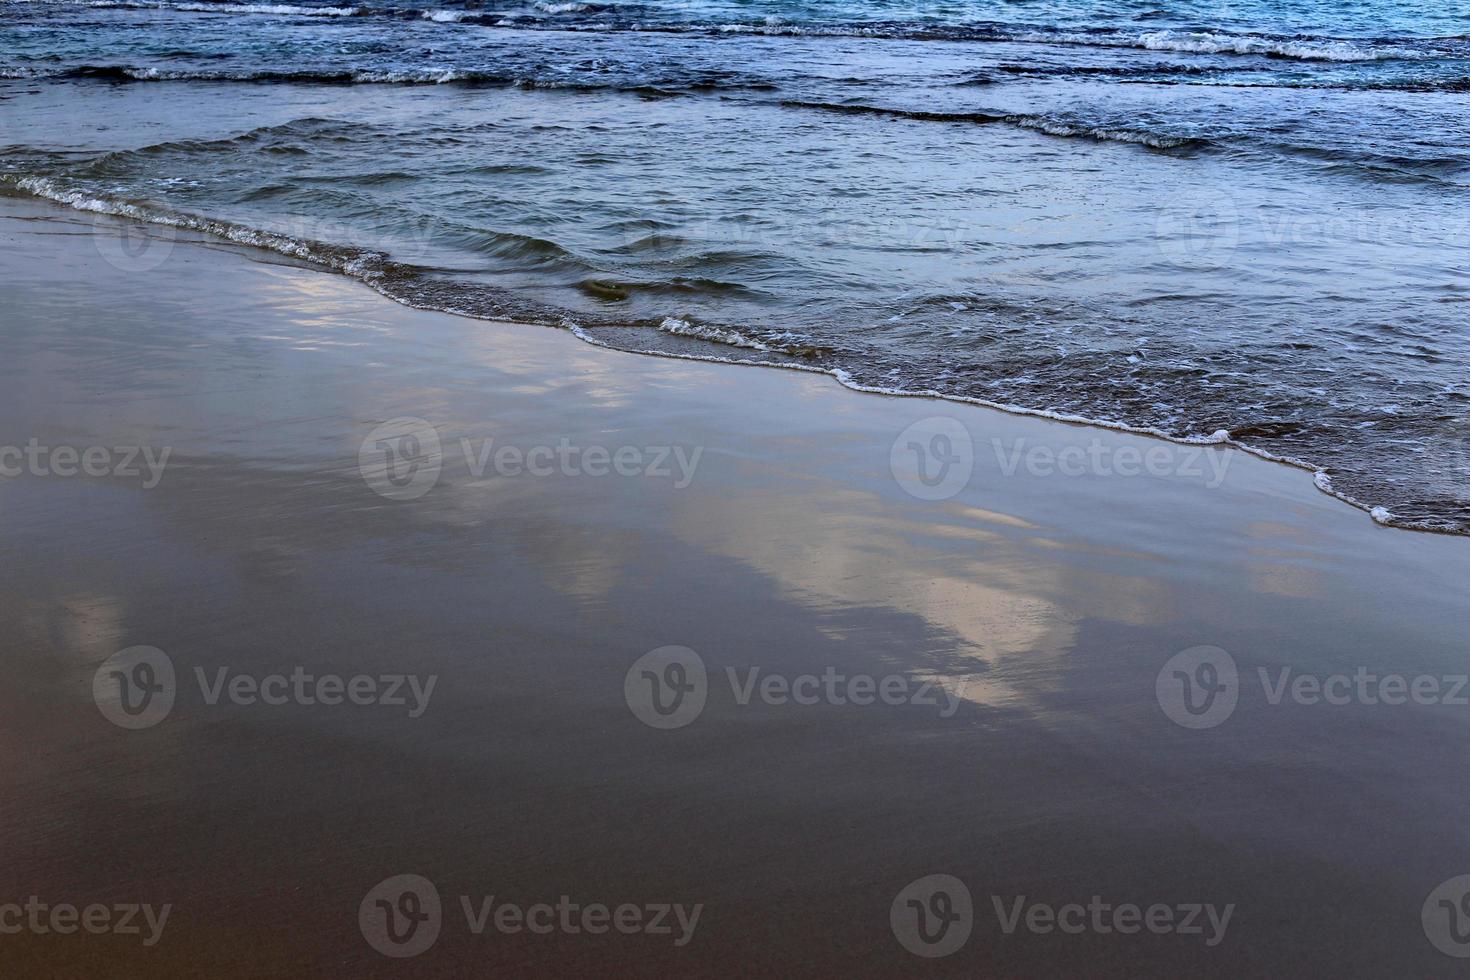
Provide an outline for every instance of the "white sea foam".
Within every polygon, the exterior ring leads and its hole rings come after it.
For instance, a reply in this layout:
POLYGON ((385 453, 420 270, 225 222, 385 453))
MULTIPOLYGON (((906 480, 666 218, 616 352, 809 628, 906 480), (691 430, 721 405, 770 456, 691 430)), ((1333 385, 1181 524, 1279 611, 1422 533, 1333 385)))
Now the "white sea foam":
MULTIPOLYGON (((1424 60, 1447 56, 1445 51, 1333 38, 1283 38, 1208 31, 1159 30, 1134 34, 1127 32, 1080 32, 1006 29, 972 32, 962 27, 948 28, 937 24, 925 35, 967 40, 1137 48, 1185 53, 1258 55, 1311 61, 1358 62, 1399 59, 1424 60)), ((855 37, 906 38, 907 31, 886 26, 793 24, 771 14, 758 23, 705 23, 671 24, 655 21, 633 22, 618 29, 702 32, 712 29, 723 34, 749 35, 758 34, 805 37, 855 37)), ((537 2, 534 7, 545 12, 559 13, 589 9, 586 4, 537 2)), ((504 20, 499 26, 514 26, 514 21, 504 20)))
POLYGON ((320 7, 274 4, 210 3, 176 3, 148 0, 89 0, 88 7, 100 8, 175 10, 184 12, 257 14, 314 17, 344 17, 355 16, 363 12, 361 7, 320 7))
POLYGON ((1260 55, 1294 59, 1342 62, 1359 62, 1399 59, 1419 60, 1441 56, 1443 52, 1407 48, 1399 46, 1376 46, 1343 39, 1286 39, 1216 32, 1160 30, 1138 34, 1114 33, 1021 32, 1015 35, 1015 40, 1032 43, 1052 43, 1112 47, 1134 47, 1156 51, 1171 51, 1183 53, 1260 55))
POLYGON ((292 237, 180 213, 161 212, 122 201, 94 197, 84 191, 62 187, 48 177, 19 177, 14 183, 19 189, 81 211, 112 215, 150 223, 209 234, 242 244, 264 248, 309 261, 362 278, 377 275, 368 266, 367 261, 381 256, 374 253, 336 253, 292 237))
POLYGON ((467 77, 464 72, 451 68, 421 69, 406 71, 362 71, 354 73, 352 77, 354 81, 364 83, 424 83, 445 84, 462 80, 467 77))
POLYGON ((691 323, 684 319, 669 317, 661 322, 659 329, 670 334, 691 337, 758 351, 770 351, 769 347, 761 342, 748 337, 735 330, 691 323))
POLYGON ((1150 50, 1164 50, 1197 53, 1265 54, 1304 60, 1322 60, 1346 62, 1370 61, 1391 58, 1415 57, 1420 53, 1393 47, 1379 49, 1365 48, 1351 42, 1337 40, 1287 41, 1213 33, 1183 33, 1161 31, 1142 34, 1139 38, 1141 46, 1150 50))
POLYGON ((471 11, 455 10, 430 9, 422 12, 421 18, 427 20, 440 23, 450 23, 459 22, 472 15, 471 11))
MULTIPOLYGON (((802 26, 785 23, 778 17, 767 17, 762 24, 724 24, 715 26, 717 31, 727 34, 761 34, 783 36, 808 37, 883 37, 888 35, 879 29, 856 26, 828 27, 818 25, 810 26, 802 26)), ((691 27, 690 30, 704 30, 704 27, 691 27)))
POLYGON ((1189 141, 1184 138, 1155 135, 1136 131, 1097 127, 1080 126, 1043 117, 1014 115, 1005 117, 1006 121, 1014 125, 1061 137, 1082 137, 1100 140, 1133 143, 1161 149, 1169 149, 1186 145, 1189 141))

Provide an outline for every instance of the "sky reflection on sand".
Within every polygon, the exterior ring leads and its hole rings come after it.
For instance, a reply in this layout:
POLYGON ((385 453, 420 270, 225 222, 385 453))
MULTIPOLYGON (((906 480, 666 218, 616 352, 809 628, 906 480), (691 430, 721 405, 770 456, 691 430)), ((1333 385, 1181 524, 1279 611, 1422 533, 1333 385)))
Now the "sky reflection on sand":
MULTIPOLYGON (((155 273, 129 276, 103 264, 86 236, 33 234, 53 222, 0 220, 13 303, 0 342, 0 444, 141 442, 175 448, 165 478, 151 491, 120 480, 0 479, 0 632, 8 637, 9 682, 0 689, 0 749, 11 876, 86 896, 125 879, 179 903, 178 944, 160 943, 149 970, 226 972, 246 948, 259 970, 287 975, 380 966, 350 926, 361 893, 404 862, 460 893, 490 881, 504 894, 695 895, 712 909, 691 956, 710 973, 738 960, 775 971, 817 947, 834 970, 896 972, 912 964, 885 927, 888 904, 904 882, 939 868, 1003 894, 1115 893, 1239 902, 1241 941, 1217 952, 1222 975, 1251 975, 1265 949, 1383 975, 1391 962, 1433 967, 1413 913, 1430 887, 1464 864, 1465 781, 1454 776, 1467 728, 1463 709, 1274 709, 1253 689, 1227 724, 1201 734, 1170 723, 1154 698, 1157 672, 1175 652, 1203 643, 1227 648, 1243 669, 1462 671, 1470 558, 1461 539, 1393 532, 1314 490, 1306 473, 1241 457, 1218 488, 1174 478, 1004 476, 988 439, 1148 441, 925 400, 858 395, 821 376, 650 359, 592 349, 555 330, 456 319, 392 305, 347 280, 184 243, 155 273), (421 719, 289 706, 267 713, 184 698, 156 729, 120 734, 87 700, 92 672, 125 643, 165 648, 180 668, 437 673, 443 682, 421 719), (696 478, 477 476, 450 451, 438 484, 416 501, 381 497, 358 470, 359 444, 385 419, 411 414, 434 421, 451 450, 460 436, 512 445, 703 446, 696 478), (673 643, 698 651, 721 683, 727 672, 943 677, 965 700, 949 718, 917 705, 741 704, 722 687, 687 730, 645 727, 623 699, 625 672, 646 651, 673 643), (938 413, 964 418, 981 448, 969 486, 948 502, 909 497, 888 470, 891 443, 911 422, 938 413), (1337 941, 1345 928, 1383 938, 1366 951, 1337 941), (349 334, 364 346, 292 347, 349 334)), ((461 946, 445 941, 432 955, 455 973, 503 965, 585 972, 607 950, 595 944, 461 946)), ((1078 974, 1105 962, 1096 944, 1015 944, 977 933, 973 955, 1078 974)), ((1164 974, 1175 952, 1139 944, 1128 963, 1164 974)), ((83 952, 8 946, 17 962, 83 952)), ((646 956, 665 973, 680 967, 656 948, 646 956)))

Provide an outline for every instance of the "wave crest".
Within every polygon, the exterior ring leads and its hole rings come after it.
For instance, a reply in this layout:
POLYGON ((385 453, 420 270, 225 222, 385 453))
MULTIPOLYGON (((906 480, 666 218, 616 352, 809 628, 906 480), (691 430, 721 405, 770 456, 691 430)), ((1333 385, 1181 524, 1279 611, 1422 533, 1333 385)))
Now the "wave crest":
POLYGON ((315 17, 350 17, 362 15, 365 8, 355 6, 349 7, 309 6, 278 4, 218 3, 189 2, 175 3, 164 0, 90 0, 86 5, 95 8, 141 9, 150 10, 172 10, 197 13, 223 13, 315 17))
POLYGON ((890 108, 850 103, 827 103, 784 100, 780 104, 788 107, 846 114, 871 115, 921 121, 980 124, 1006 124, 1063 138, 1080 138, 1103 142, 1125 142, 1161 150, 1201 148, 1211 145, 1210 141, 1196 137, 1176 136, 1111 127, 1095 126, 1037 115, 976 111, 946 112, 890 108))

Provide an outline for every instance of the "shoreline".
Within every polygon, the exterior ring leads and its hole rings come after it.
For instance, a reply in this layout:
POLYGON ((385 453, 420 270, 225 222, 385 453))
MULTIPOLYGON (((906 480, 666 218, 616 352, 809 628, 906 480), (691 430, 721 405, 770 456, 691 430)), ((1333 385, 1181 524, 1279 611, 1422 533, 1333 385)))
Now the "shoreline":
POLYGON ((0 641, 10 673, 0 692, 6 837, 15 846, 0 875, 0 901, 169 906, 152 947, 130 936, 7 935, 16 971, 127 976, 400 976, 406 966, 375 947, 363 914, 399 875, 422 876, 442 899, 442 928, 407 968, 434 977, 503 970, 577 976, 611 965, 630 976, 900 976, 921 964, 893 912, 936 874, 959 880, 973 897, 973 929, 934 972, 959 976, 1452 975, 1458 964, 1426 938, 1420 910, 1470 865, 1460 764, 1470 718, 1454 701, 1325 700, 1295 683, 1394 677, 1451 680, 1464 674, 1470 551, 1443 536, 1388 535, 1279 465, 1249 455, 920 398, 859 398, 832 379, 602 350, 557 331, 422 312, 304 262, 185 232, 150 270, 119 269, 125 224, 38 205, 0 209, 0 264, 10 303, 0 336, 0 467, 28 444, 113 460, 106 475, 40 471, 0 477, 0 641), (668 934, 473 929, 484 896, 515 906, 682 907, 684 926, 668 934), (1087 905, 1093 895, 1111 908, 1210 907, 1219 914, 1205 934, 1034 931, 1013 910, 1087 905), (96 685, 143 647, 174 671, 173 698, 138 727, 96 685), (993 446, 1060 459, 1088 444, 1116 460, 1164 451, 1167 475, 1013 467, 993 446), (1235 676, 1234 698, 1181 714, 1180 660, 1208 650, 1235 676), (677 662, 705 681, 669 725, 639 685, 677 662), (974 441, 973 459, 950 476, 912 463, 936 434, 974 441), (396 436, 430 432, 441 451, 403 450, 426 469, 391 470, 396 436), (158 474, 122 472, 127 448, 152 448, 158 474), (1222 465, 1186 474, 1186 448, 1222 465), (363 677, 380 701, 342 701, 363 677))
MULTIPOLYGON (((975 406, 1007 414, 1155 438, 1180 446, 1227 446, 1266 461, 1308 472, 1316 490, 1367 515, 1377 526, 1456 538, 1468 538, 1468 534, 1435 525, 1399 519, 1386 507, 1361 500, 1335 488, 1327 469, 1298 458, 1279 454, 1231 438, 1225 429, 1208 436, 1174 436, 1157 428, 1008 404, 932 390, 913 391, 865 385, 854 381, 844 369, 649 349, 633 350, 602 343, 568 320, 553 328, 565 330, 582 342, 602 349, 643 356, 750 367, 775 368, 829 376, 850 391, 904 398, 915 398, 975 406)), ((393 262, 389 256, 361 249, 297 240, 288 236, 185 214, 166 215, 119 203, 86 198, 78 194, 35 189, 48 182, 43 178, 25 178, 16 185, 24 200, 43 201, 60 208, 83 213, 102 214, 155 226, 191 231, 236 244, 294 258, 367 286, 379 295, 408 308, 450 315, 486 323, 514 323, 526 326, 553 326, 516 320, 492 318, 453 308, 415 303, 384 288, 377 281, 380 277, 364 267, 363 259, 377 256, 379 261, 393 262), (332 252, 356 253, 353 258, 333 257, 332 252)))

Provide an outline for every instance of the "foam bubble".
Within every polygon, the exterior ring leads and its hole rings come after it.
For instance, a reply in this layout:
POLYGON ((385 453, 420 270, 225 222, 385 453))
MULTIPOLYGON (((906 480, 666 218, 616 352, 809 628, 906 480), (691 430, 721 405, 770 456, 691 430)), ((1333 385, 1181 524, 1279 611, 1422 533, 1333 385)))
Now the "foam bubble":
POLYGON ((660 330, 674 335, 691 337, 758 351, 770 351, 769 347, 732 329, 692 323, 683 319, 670 317, 664 319, 659 326, 660 330))

